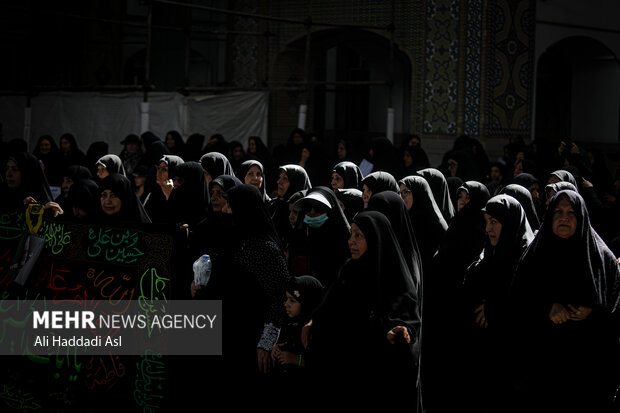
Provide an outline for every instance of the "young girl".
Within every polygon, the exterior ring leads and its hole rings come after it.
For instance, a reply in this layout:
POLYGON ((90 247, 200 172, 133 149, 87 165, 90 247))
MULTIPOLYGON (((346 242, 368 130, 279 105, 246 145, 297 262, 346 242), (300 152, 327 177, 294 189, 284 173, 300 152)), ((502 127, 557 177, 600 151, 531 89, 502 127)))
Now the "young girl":
POLYGON ((286 287, 286 300, 284 305, 288 320, 284 322, 277 344, 273 345, 271 356, 276 366, 277 371, 285 374, 299 371, 298 369, 305 366, 305 352, 304 347, 301 341, 301 331, 303 326, 310 320, 312 312, 318 305, 321 301, 323 296, 323 287, 319 280, 314 277, 306 275, 291 278, 286 287))

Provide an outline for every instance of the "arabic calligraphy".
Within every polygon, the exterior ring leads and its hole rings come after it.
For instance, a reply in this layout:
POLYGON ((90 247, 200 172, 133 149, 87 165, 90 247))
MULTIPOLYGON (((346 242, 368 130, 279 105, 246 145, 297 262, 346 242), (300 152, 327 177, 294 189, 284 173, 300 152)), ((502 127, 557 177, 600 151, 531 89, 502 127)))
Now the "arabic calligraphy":
POLYGON ((138 304, 141 309, 145 311, 148 321, 148 333, 150 337, 152 331, 151 324, 152 315, 158 313, 158 312, 165 313, 166 309, 163 305, 163 303, 167 303, 167 284, 171 279, 160 276, 155 268, 152 268, 145 271, 140 278, 139 287, 140 294, 138 298, 138 304))
POLYGON ((136 363, 137 369, 137 375, 135 383, 134 398, 138 406, 142 407, 142 412, 150 412, 159 410, 160 404, 164 397, 163 392, 163 386, 165 375, 165 364, 160 354, 149 354, 148 349, 145 354, 140 356, 140 361, 136 363))
POLYGON ((13 409, 25 412, 34 411, 39 410, 42 406, 35 401, 34 397, 31 393, 25 392, 19 388, 5 384, 4 384, 0 393, 0 399, 3 403, 5 405, 13 409))
POLYGON ((14 211, 10 213, 5 213, 0 216, 0 239, 9 240, 19 238, 23 233, 26 229, 26 226, 23 212, 14 211))
POLYGON ((65 231, 65 227, 63 224, 48 222, 46 221, 44 225, 44 230, 43 230, 45 242, 48 247, 50 247, 51 251, 55 255, 61 253, 65 245, 68 245, 71 241, 71 231, 65 231))
POLYGON ((101 257, 105 258, 108 262, 115 262, 128 264, 135 263, 139 257, 145 254, 136 247, 139 238, 137 232, 132 232, 129 230, 106 229, 100 228, 96 229, 90 228, 88 234, 88 239, 92 244, 88 245, 87 252, 88 256, 92 258, 101 257))
POLYGON ((123 287, 122 281, 131 281, 131 276, 123 275, 120 282, 117 282, 117 278, 111 275, 107 276, 103 276, 106 271, 102 270, 98 272, 92 267, 87 270, 87 278, 92 280, 94 288, 98 288, 96 296, 101 299, 107 299, 110 304, 115 306, 125 299, 127 306, 122 310, 117 313, 123 313, 127 311, 135 292, 135 287, 130 289, 127 287, 123 287), (116 288, 110 294, 110 292, 116 284, 116 288), (116 301, 113 300, 114 297, 116 301))
POLYGON ((106 356, 92 356, 85 366, 86 378, 86 387, 92 391, 95 387, 104 387, 107 389, 111 389, 120 379, 126 375, 126 370, 118 355, 117 356, 110 354, 106 356))

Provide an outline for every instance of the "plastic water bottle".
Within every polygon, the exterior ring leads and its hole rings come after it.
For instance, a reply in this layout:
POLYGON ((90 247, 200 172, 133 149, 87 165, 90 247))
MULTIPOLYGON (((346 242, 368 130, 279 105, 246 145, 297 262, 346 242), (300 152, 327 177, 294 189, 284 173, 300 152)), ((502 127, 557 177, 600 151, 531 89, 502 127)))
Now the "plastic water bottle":
POLYGON ((209 281, 212 269, 212 263, 209 255, 204 254, 200 257, 193 263, 194 281, 195 285, 205 286, 209 281))

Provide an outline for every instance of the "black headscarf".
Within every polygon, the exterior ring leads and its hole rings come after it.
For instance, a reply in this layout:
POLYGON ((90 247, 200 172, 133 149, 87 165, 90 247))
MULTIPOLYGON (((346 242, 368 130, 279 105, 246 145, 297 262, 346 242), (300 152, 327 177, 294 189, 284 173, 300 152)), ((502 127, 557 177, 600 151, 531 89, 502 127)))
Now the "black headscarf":
POLYGON ((80 165, 69 165, 65 170, 64 176, 69 177, 73 182, 83 179, 94 179, 90 171, 87 167, 80 165))
POLYGON ((211 181, 209 185, 210 190, 215 183, 222 188, 224 192, 225 192, 234 187, 243 184, 237 177, 229 175, 220 175, 211 181))
POLYGON ((209 173, 212 178, 222 175, 234 175, 234 172, 230 163, 227 157, 221 153, 217 152, 210 152, 201 156, 199 161, 202 166, 203 170, 209 173))
POLYGON ((307 225, 307 241, 306 248, 309 273, 319 279, 327 289, 336 278, 340 267, 350 256, 348 241, 350 237, 350 226, 338 203, 336 196, 330 188, 319 186, 309 190, 305 197, 295 203, 294 208, 305 213, 314 207, 315 211, 324 211, 328 218, 326 222, 319 228, 312 228, 307 225), (317 196, 328 203, 329 207, 312 197, 317 196))
POLYGON ((168 168, 168 179, 172 179, 176 176, 178 167, 185 162, 181 157, 174 155, 164 155, 159 161, 159 163, 163 162, 167 164, 168 168))
POLYGON ((455 195, 450 192, 446 178, 438 169, 432 168, 428 168, 417 171, 417 174, 425 178, 429 185, 436 203, 440 210, 447 224, 449 224, 455 214, 455 208, 452 199, 455 195))
POLYGON ((260 170, 263 176, 263 181, 260 190, 263 196, 264 202, 269 202, 270 198, 267 193, 266 189, 267 179, 262 163, 256 160, 248 160, 241 163, 237 176, 242 183, 245 183, 245 177, 252 166, 257 166, 260 170))
POLYGON ((166 140, 170 136, 174 142, 173 148, 169 149, 172 154, 178 156, 182 158, 185 154, 185 143, 181 135, 178 131, 174 130, 169 130, 166 135, 166 140))
MULTIPOLYGON (((91 179, 82 179, 74 181, 69 190, 69 194, 65 203, 68 208, 75 208, 83 210, 86 214, 86 217, 80 219, 80 221, 88 222, 92 222, 96 221, 98 212, 101 208, 100 203, 100 192, 97 183, 91 179)), ((72 215, 72 211, 65 211, 65 215, 63 217, 72 215)))
POLYGON ((114 216, 108 216, 100 209, 100 221, 107 224, 118 223, 150 223, 151 221, 138 199, 129 180, 123 175, 114 172, 102 180, 99 187, 101 193, 105 190, 109 190, 117 196, 122 201, 120 212, 114 216))
POLYGON ((490 199, 482 210, 487 214, 499 221, 502 226, 497 246, 492 246, 487 239, 483 252, 483 260, 494 260, 504 266, 511 269, 508 274, 512 274, 522 254, 533 239, 534 235, 532 231, 521 203, 514 197, 508 194, 500 194, 490 199))
POLYGON ((521 185, 515 184, 509 184, 500 190, 499 194, 506 194, 511 196, 518 200, 525 212, 528 221, 532 230, 535 231, 540 227, 540 222, 530 192, 521 185))
POLYGON ((371 162, 374 164, 373 171, 383 171, 393 176, 401 176, 401 164, 397 150, 389 139, 385 137, 376 137, 371 140, 370 147, 373 153, 371 162))
POLYGON ((304 168, 298 165, 291 164, 279 167, 279 172, 285 172, 288 178, 290 184, 288 189, 282 199, 286 200, 294 193, 303 190, 308 190, 312 188, 309 178, 304 168))
POLYGON ((157 165, 160 159, 165 155, 169 155, 170 153, 167 146, 158 138, 153 135, 150 139, 152 140, 147 140, 143 137, 144 144, 146 148, 146 150, 139 163, 148 167, 152 167, 153 165, 157 165))
POLYGON ((490 197, 488 190, 484 184, 476 181, 467 181, 457 190, 457 194, 462 191, 467 191, 470 200, 455 216, 450 224, 438 251, 435 257, 435 262, 442 267, 450 267, 450 271, 443 273, 447 276, 454 277, 451 283, 453 287, 459 288, 462 282, 465 270, 472 262, 476 260, 482 250, 487 237, 486 232, 486 224, 482 210, 490 197))
POLYGON ((611 406, 602 406, 617 386, 618 339, 620 332, 618 315, 620 311, 620 268, 615 256, 592 227, 584 200, 576 191, 562 190, 552 198, 539 231, 521 259, 513 282, 510 306, 515 310, 514 319, 515 343, 524 351, 519 365, 532 380, 530 384, 534 391, 538 391, 543 405, 555 405, 558 401, 570 404, 574 411, 608 411, 611 406), (553 233, 553 218, 556 207, 562 199, 567 199, 571 205, 577 222, 575 234, 567 239, 561 238, 553 233), (578 321, 569 320, 560 324, 553 324, 549 317, 553 303, 559 303, 568 309, 569 304, 577 308, 581 306, 591 308, 592 312, 585 319, 578 321), (570 375, 585 378, 577 391, 560 383, 548 382, 549 374, 558 374, 558 378, 570 375), (537 337, 537 346, 523 346, 524 337, 537 337))
POLYGON ((337 189, 335 193, 338 200, 343 203, 344 207, 345 207, 344 212, 346 218, 349 223, 351 223, 356 214, 360 212, 364 209, 364 202, 362 197, 362 193, 360 190, 352 188, 346 188, 344 189, 337 189))
POLYGON ((185 146, 185 160, 190 161, 198 161, 204 152, 203 151, 204 142, 206 137, 199 133, 194 133, 188 137, 185 146))
MULTIPOLYGON (((591 226, 589 216, 583 199, 577 192, 570 190, 561 190, 551 200, 539 232, 523 257, 519 267, 519 278, 514 280, 518 287, 526 282, 536 281, 539 298, 542 302, 537 300, 535 304, 539 305, 552 304, 547 300, 554 298, 575 306, 584 305, 604 312, 615 313, 620 310, 620 273, 616 259, 604 242, 591 226), (553 215, 557 204, 563 198, 567 198, 573 207, 577 220, 577 229, 574 235, 567 240, 559 238, 552 231, 553 215), (564 257, 564 260, 550 260, 549 257, 564 257), (541 278, 535 280, 535 276, 541 278), (548 294, 545 298, 542 294, 548 294)), ((548 308, 545 307, 544 315, 548 314, 548 308)))
POLYGON ((311 314, 322 301, 324 291, 324 287, 317 278, 307 275, 303 275, 301 276, 291 277, 286 287, 286 291, 294 297, 301 305, 301 312, 300 317, 309 320, 311 314))
POLYGON ((193 227, 206 217, 209 200, 208 191, 204 174, 202 167, 198 162, 190 161, 177 166, 176 176, 183 179, 184 182, 179 186, 173 189, 168 201, 170 213, 174 223, 186 223, 193 227))
POLYGON ((368 203, 368 210, 378 211, 387 217, 397 238, 399 245, 412 277, 415 286, 418 290, 422 275, 421 258, 416 237, 404 202, 398 194, 390 191, 384 191, 377 194, 373 194, 368 203))
POLYGON ((233 213, 233 219, 236 230, 241 242, 251 238, 256 238, 268 240, 274 242, 282 249, 282 245, 266 207, 262 199, 262 195, 256 187, 246 184, 242 184, 229 189, 226 193, 227 200, 233 213))
POLYGON ((361 229, 367 244, 367 251, 357 259, 350 259, 343 266, 338 277, 313 315, 311 350, 315 356, 317 373, 326 380, 338 381, 344 379, 367 385, 371 382, 372 388, 387 387, 411 379, 415 380, 417 374, 411 362, 417 358, 414 346, 417 340, 420 324, 420 313, 417 290, 391 225, 384 215, 376 211, 364 211, 356 216, 354 223, 361 229), (387 340, 387 332, 396 326, 406 326, 412 339, 410 344, 391 345, 387 340), (355 331, 355 343, 348 340, 335 340, 344 330, 355 331), (395 371, 401 373, 395 376, 395 371))
POLYGON ((278 175, 282 172, 286 173, 289 181, 289 188, 282 198, 278 197, 271 199, 268 205, 268 209, 271 215, 275 227, 281 239, 281 244, 284 245, 290 228, 289 221, 289 209, 288 200, 294 193, 312 188, 309 178, 304 168, 298 165, 283 165, 279 168, 278 175))
POLYGON ((534 184, 539 182, 538 178, 537 178, 533 175, 529 173, 521 173, 512 179, 512 183, 520 185, 529 190, 530 187, 534 184))
POLYGON ((557 170, 550 173, 550 177, 552 175, 556 177, 561 181, 568 182, 572 184, 576 187, 578 187, 578 185, 574 175, 570 172, 566 170, 560 169, 561 170, 557 170))
POLYGON ((362 185, 366 185, 370 190, 372 194, 376 194, 385 191, 391 191, 399 194, 399 188, 398 184, 393 175, 387 172, 382 171, 378 171, 370 174, 365 177, 362 181, 362 185))
POLYGON ((96 164, 104 166, 110 174, 120 174, 126 176, 124 167, 121 158, 114 154, 108 154, 103 156, 97 160, 96 164))
POLYGON ((437 205, 434 198, 430 187, 426 179, 420 176, 408 176, 399 181, 403 184, 412 192, 413 204, 409 212, 413 229, 416 236, 425 269, 430 264, 430 260, 436 251, 447 230, 448 226, 437 205))
POLYGON ((19 188, 13 189, 8 189, 5 182, 3 185, 3 192, 2 201, 8 206, 19 209, 23 209, 23 201, 26 197, 31 196, 39 203, 44 204, 52 200, 51 192, 46 178, 37 158, 33 155, 26 152, 19 152, 9 156, 9 159, 15 162, 21 174, 21 184, 19 188))
POLYGON ((87 166, 88 162, 85 154, 81 151, 79 147, 76 139, 74 135, 70 133, 65 133, 60 136, 59 140, 62 144, 63 139, 69 142, 70 148, 68 152, 61 151, 60 149, 63 165, 78 165, 87 166))
POLYGON ((548 199, 552 190, 556 193, 562 190, 571 190, 577 192, 579 192, 577 187, 573 184, 569 182, 565 181, 561 181, 553 184, 549 184, 545 186, 545 194, 546 198, 544 199, 548 199))
POLYGON ((358 166, 352 162, 345 161, 339 163, 334 166, 333 171, 339 174, 343 178, 344 182, 344 188, 350 188, 361 189, 363 177, 360 170, 358 166))
POLYGON ((37 142, 33 154, 38 160, 40 160, 45 167, 44 173, 50 185, 55 186, 60 186, 62 182, 63 160, 61 152, 53 138, 48 135, 42 135, 37 142), (42 154, 40 151, 40 145, 43 140, 47 140, 50 144, 50 151, 46 154, 42 154))

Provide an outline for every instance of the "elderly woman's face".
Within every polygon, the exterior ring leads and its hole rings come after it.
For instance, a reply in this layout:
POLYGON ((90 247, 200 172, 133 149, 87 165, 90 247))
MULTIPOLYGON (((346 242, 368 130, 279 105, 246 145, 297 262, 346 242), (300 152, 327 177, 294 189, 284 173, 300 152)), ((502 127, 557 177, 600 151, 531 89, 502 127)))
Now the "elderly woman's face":
POLYGON ((367 244, 366 239, 363 233, 357 225, 354 222, 351 226, 351 236, 348 242, 351 254, 352 259, 359 259, 367 250, 367 244))
POLYGON ((553 233, 559 237, 565 239, 570 237, 575 234, 577 227, 577 219, 572 205, 566 197, 562 197, 557 203, 553 213, 552 228, 553 233))
POLYGON ((331 186, 334 191, 337 189, 343 189, 345 184, 343 179, 341 175, 334 171, 335 172, 332 172, 331 186))
POLYGON ((210 192, 212 208, 215 213, 219 213, 223 212, 224 207, 227 203, 227 201, 223 196, 225 192, 222 187, 214 183, 210 192))
POLYGON ((290 186, 290 182, 286 173, 287 172, 281 171, 280 175, 277 181, 277 195, 280 197, 284 197, 284 196, 287 192, 290 186))

